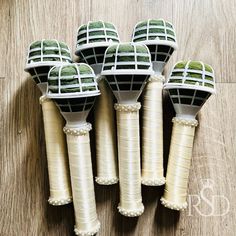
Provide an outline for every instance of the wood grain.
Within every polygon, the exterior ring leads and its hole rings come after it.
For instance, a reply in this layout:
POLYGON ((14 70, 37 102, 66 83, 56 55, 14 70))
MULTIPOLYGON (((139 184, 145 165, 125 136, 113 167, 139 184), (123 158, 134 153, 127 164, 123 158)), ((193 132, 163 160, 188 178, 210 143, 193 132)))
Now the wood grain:
MULTIPOLYGON (((30 42, 44 38, 54 38, 64 41, 69 45, 73 52, 75 48, 76 32, 79 25, 90 20, 104 20, 113 22, 118 28, 122 41, 129 41, 132 29, 136 22, 148 18, 163 18, 173 22, 177 35, 179 49, 172 57, 166 69, 167 75, 176 60, 183 59, 200 59, 210 64, 215 68, 217 82, 217 95, 211 97, 201 111, 198 117, 200 125, 197 129, 193 155, 193 160, 190 178, 189 189, 190 197, 193 203, 188 210, 180 214, 164 208, 160 205, 159 201, 163 188, 142 187, 143 201, 146 209, 143 215, 137 219, 130 219, 120 216, 116 209, 119 199, 119 191, 118 186, 105 187, 95 184, 98 214, 102 224, 99 235, 104 236, 182 235, 200 236, 211 235, 222 235, 231 236, 235 235, 236 228, 235 224, 236 218, 235 182, 236 176, 236 112, 235 108, 236 104, 236 32, 235 28, 236 18, 236 1, 192 0, 167 0, 70 0, 66 1, 60 0, 0 0, 0 51, 1 55, 0 72, 0 86, 1 99, 0 130, 2 137, 0 141, 0 236, 48 236, 73 235, 74 216, 72 206, 54 207, 47 205, 47 199, 49 194, 44 135, 41 108, 38 102, 40 92, 24 70, 26 55, 26 50, 30 42), (226 196, 230 205, 228 213, 222 216, 203 216, 211 213, 211 206, 202 200, 196 210, 195 205, 205 182, 201 179, 209 179, 213 185, 212 189, 206 189, 205 194, 210 200, 214 195, 226 196)), ((169 141, 171 129, 171 118, 174 113, 169 100, 166 95, 164 100, 165 162, 165 167, 167 162, 169 141)), ((227 202, 222 199, 215 200, 214 214, 223 214, 227 206, 227 202)), ((95 137, 91 135, 92 143, 95 137)))

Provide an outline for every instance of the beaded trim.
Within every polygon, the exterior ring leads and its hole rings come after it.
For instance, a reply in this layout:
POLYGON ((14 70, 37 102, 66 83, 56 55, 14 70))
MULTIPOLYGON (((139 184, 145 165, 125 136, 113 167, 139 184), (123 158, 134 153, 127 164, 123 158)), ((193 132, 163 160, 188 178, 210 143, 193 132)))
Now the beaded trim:
POLYGON ((144 185, 149 186, 161 186, 165 184, 165 182, 166 182, 164 177, 156 179, 142 179, 141 183, 144 185))
POLYGON ((93 230, 89 231, 86 231, 78 230, 75 225, 74 230, 74 231, 76 235, 83 236, 92 236, 96 234, 100 229, 100 222, 98 221, 96 226, 95 226, 93 230))
POLYGON ((115 109, 116 110, 122 112, 120 111, 127 112, 134 112, 138 111, 141 107, 141 105, 138 101, 138 103, 132 104, 123 104, 115 103, 114 107, 115 109))
POLYGON ((148 80, 148 82, 153 82, 157 81, 160 82, 164 82, 165 81, 165 77, 161 75, 154 75, 150 76, 150 78, 148 80))
POLYGON ((198 121, 194 119, 190 120, 176 117, 175 116, 172 120, 173 124, 174 123, 190 126, 197 127, 198 125, 198 121))
POLYGON ((46 95, 42 95, 44 96, 41 96, 39 100, 40 104, 42 104, 42 103, 50 101, 49 97, 48 99, 46 95))
POLYGON ((142 215, 142 214, 144 211, 144 207, 143 205, 139 208, 141 209, 135 210, 126 210, 122 208, 119 206, 117 208, 120 214, 121 214, 128 217, 136 217, 142 215))
POLYGON ((163 205, 167 208, 174 210, 176 210, 181 211, 186 209, 187 207, 187 202, 186 202, 182 204, 177 204, 170 202, 166 200, 162 197, 160 200, 162 205, 163 205))
POLYGON ((119 179, 115 177, 111 178, 101 177, 95 177, 95 181, 99 184, 102 185, 110 185, 118 183, 118 181, 119 179))
POLYGON ((64 199, 61 199, 49 198, 48 201, 49 204, 55 206, 65 205, 71 203, 72 201, 72 197, 64 199))
POLYGON ((79 128, 69 128, 65 126, 63 129, 64 133, 68 135, 80 136, 85 135, 92 129, 92 125, 90 123, 86 123, 83 127, 78 129, 79 128))

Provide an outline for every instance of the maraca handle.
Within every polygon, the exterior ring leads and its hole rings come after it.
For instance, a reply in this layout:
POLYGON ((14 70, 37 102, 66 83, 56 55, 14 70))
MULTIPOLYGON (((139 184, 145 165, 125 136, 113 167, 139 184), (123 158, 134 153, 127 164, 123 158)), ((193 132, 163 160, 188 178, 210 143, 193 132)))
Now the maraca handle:
POLYGON ((115 108, 117 113, 118 151, 119 169, 120 196, 120 203, 118 209, 121 214, 125 216, 131 217, 135 217, 140 215, 144 212, 144 207, 142 202, 141 189, 140 150, 139 121, 139 110, 141 106, 139 102, 135 104, 128 105, 124 104, 115 104, 115 108))
POLYGON ((164 195, 161 199, 162 204, 166 207, 175 210, 183 210, 187 208, 187 200, 186 202, 188 184, 189 172, 191 164, 191 160, 195 128, 198 124, 198 121, 194 119, 192 120, 187 120, 175 117, 172 121, 174 123, 172 131, 171 143, 167 170, 166 183, 164 191, 164 195))
POLYGON ((159 186, 165 184, 165 181, 163 167, 163 123, 162 100, 162 94, 164 77, 160 75, 158 76, 151 76, 144 90, 143 103, 143 124, 142 131, 143 129, 142 144, 142 184, 149 186, 159 186))
POLYGON ((46 145, 47 160, 48 166, 48 170, 50 190, 50 197, 48 201, 50 205, 62 205, 70 203, 72 201, 72 197, 70 180, 68 160, 67 149, 65 135, 63 132, 64 121, 58 109, 53 101, 49 99, 44 96, 40 97, 40 102, 42 106, 44 125, 44 129, 46 145))
POLYGON ((75 217, 75 228, 74 230, 76 235, 94 235, 99 231, 100 227, 100 223, 97 218, 95 196, 93 178, 91 158, 90 145, 89 131, 91 130, 91 124, 87 124, 79 129, 75 129, 64 127, 64 132, 66 133, 67 139, 68 150, 70 171, 72 187, 73 198, 75 217))
POLYGON ((95 106, 95 124, 96 146, 96 150, 97 172, 97 176, 95 179, 98 184, 105 185, 109 185, 114 184, 118 182, 118 178, 117 155, 116 139, 115 128, 115 122, 113 106, 113 96, 104 78, 100 78, 99 83, 99 87, 101 94, 97 99, 95 106))

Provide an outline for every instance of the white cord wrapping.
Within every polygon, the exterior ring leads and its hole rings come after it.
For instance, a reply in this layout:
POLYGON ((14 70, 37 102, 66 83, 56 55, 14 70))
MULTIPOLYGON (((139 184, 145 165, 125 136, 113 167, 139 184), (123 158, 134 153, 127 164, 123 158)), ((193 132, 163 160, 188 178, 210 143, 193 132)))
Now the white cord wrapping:
POLYGON ((117 155, 116 139, 115 126, 115 121, 113 105, 113 96, 105 80, 101 77, 99 81, 99 87, 101 94, 96 100, 95 109, 95 123, 96 145, 96 149, 97 171, 97 176, 95 179, 98 184, 105 185, 109 185, 114 184, 118 182, 118 178, 117 155))
POLYGON ((64 121, 58 109, 52 100, 48 99, 44 96, 40 97, 40 102, 42 106, 44 125, 45 138, 46 144, 47 159, 50 190, 50 197, 48 201, 50 205, 64 205, 69 203, 72 201, 72 197, 70 181, 68 160, 66 142, 65 135, 63 132, 64 121))
POLYGON ((191 159, 193 143, 194 138, 195 128, 198 124, 197 120, 187 120, 175 117, 172 121, 174 122, 172 133, 170 150, 168 164, 165 188, 163 197, 161 199, 162 204, 166 207, 175 210, 184 210, 187 206, 186 197, 187 199, 187 192, 189 172, 191 164, 191 159))
POLYGON ((71 178, 73 198, 75 217, 75 227, 74 231, 76 235, 84 236, 96 234, 100 228, 100 223, 97 218, 95 196, 94 189, 92 168, 90 146, 89 131, 88 127, 92 127, 86 124, 85 127, 81 127, 81 129, 73 129, 77 132, 72 132, 72 128, 64 129, 67 136, 68 151, 69 155, 69 159, 71 178))
POLYGON ((140 215, 144 212, 144 207, 142 202, 141 189, 140 151, 139 132, 139 110, 141 106, 139 102, 135 104, 115 104, 115 108, 117 113, 117 121, 118 143, 118 149, 119 171, 120 195, 120 203, 118 207, 119 212, 123 215, 130 217, 135 217, 140 215))
POLYGON ((163 167, 163 124, 162 101, 162 97, 163 81, 164 77, 160 75, 161 76, 151 76, 144 90, 143 103, 143 124, 142 131, 143 129, 142 144, 142 184, 150 186, 159 186, 165 184, 165 181, 163 167))

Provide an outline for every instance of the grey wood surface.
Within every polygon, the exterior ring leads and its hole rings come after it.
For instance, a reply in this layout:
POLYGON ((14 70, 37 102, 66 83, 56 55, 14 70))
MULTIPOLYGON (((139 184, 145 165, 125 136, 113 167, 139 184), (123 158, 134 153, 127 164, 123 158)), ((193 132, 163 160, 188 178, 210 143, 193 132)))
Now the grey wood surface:
MULTIPOLYGON (((90 20, 103 20, 113 22, 118 28, 122 41, 128 41, 134 25, 140 20, 151 18, 163 18, 172 22, 175 26, 179 47, 178 51, 173 55, 166 69, 167 75, 175 61, 182 59, 192 59, 201 60, 212 65, 215 70, 217 82, 217 94, 210 99, 202 109, 198 117, 200 124, 197 130, 193 153, 193 159, 190 176, 189 191, 191 204, 185 212, 179 213, 163 208, 158 201, 164 188, 142 187, 143 199, 146 210, 142 216, 137 219, 131 219, 120 216, 116 209, 119 199, 119 191, 118 186, 102 187, 95 184, 97 208, 102 225, 99 235, 104 236, 133 235, 137 236, 150 235, 185 235, 198 236, 219 235, 234 236, 236 231, 235 197, 236 193, 236 121, 236 46, 236 1, 199 0, 74 0, 0 0, 0 105, 1 109, 0 116, 0 236, 48 236, 73 235, 73 229, 74 219, 72 206, 52 207, 47 204, 48 192, 48 179, 46 163, 44 134, 41 108, 38 101, 40 93, 36 86, 24 70, 27 46, 34 40, 45 38, 55 38, 66 42, 74 52, 75 48, 76 32, 79 25, 90 20)), ((167 162, 169 141, 171 130, 171 117, 175 114, 169 100, 165 95, 164 106, 165 154, 165 167, 167 162)))

